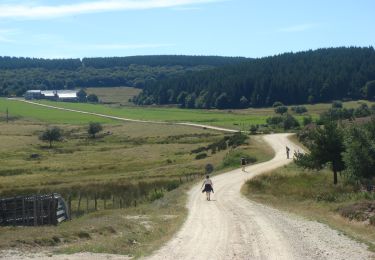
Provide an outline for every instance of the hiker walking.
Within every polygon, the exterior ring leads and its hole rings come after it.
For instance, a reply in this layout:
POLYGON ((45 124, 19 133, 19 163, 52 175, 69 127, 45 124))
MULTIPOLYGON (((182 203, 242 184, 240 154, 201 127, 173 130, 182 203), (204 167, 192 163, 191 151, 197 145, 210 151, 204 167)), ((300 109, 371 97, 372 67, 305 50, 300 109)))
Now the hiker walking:
POLYGON ((246 160, 243 156, 241 159, 241 161, 242 171, 245 172, 246 160))
POLYGON ((202 191, 202 193, 206 192, 206 197, 207 201, 210 201, 210 193, 213 192, 214 192, 213 187, 213 185, 211 179, 210 180, 209 175, 207 175, 206 178, 203 183, 201 188, 203 188, 203 187, 204 185, 204 189, 202 191))
POLYGON ((287 145, 286 147, 286 151, 287 159, 289 159, 290 149, 287 145))

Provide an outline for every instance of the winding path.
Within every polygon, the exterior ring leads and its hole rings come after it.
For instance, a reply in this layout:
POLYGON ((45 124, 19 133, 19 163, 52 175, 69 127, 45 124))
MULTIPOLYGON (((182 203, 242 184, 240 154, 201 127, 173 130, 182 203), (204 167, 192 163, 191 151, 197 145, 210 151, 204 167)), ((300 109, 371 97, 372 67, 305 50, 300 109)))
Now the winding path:
POLYGON ((241 195, 240 190, 246 180, 264 172, 272 170, 287 164, 292 161, 286 159, 285 146, 291 147, 292 151, 300 149, 288 139, 288 134, 275 134, 264 136, 265 141, 272 146, 276 153, 273 160, 247 167, 245 173, 239 169, 213 177, 215 193, 212 201, 208 202, 200 191, 200 185, 196 185, 190 190, 188 205, 189 213, 186 221, 183 226, 170 242, 152 255, 149 259, 289 259, 371 259, 374 255, 367 251, 366 246, 355 242, 322 224, 297 217, 248 200, 241 195))
MULTIPOLYGON (((285 145, 289 146, 291 151, 301 149, 288 139, 288 134, 273 134, 262 137, 275 151, 275 157, 269 161, 247 167, 245 173, 238 169, 213 177, 215 193, 212 201, 208 202, 200 191, 200 185, 196 185, 190 190, 187 207, 189 211, 187 219, 178 233, 165 245, 147 259, 279 259, 356 259, 375 259, 374 254, 369 252, 366 245, 354 241, 325 225, 298 217, 248 200, 241 195, 240 190, 245 181, 257 175, 283 166, 292 161, 285 158, 285 145)), ((100 114, 45 105, 28 101, 22 101, 54 109, 93 115, 125 121, 148 123, 165 123, 167 122, 135 120, 100 114)), ((99 255, 88 253, 84 255, 69 255, 65 259, 121 259, 121 256, 103 254, 99 255)), ((236 132, 236 130, 190 123, 176 123, 182 125, 212 129, 221 131, 236 132)), ((53 256, 52 259, 61 259, 62 256, 53 256)))

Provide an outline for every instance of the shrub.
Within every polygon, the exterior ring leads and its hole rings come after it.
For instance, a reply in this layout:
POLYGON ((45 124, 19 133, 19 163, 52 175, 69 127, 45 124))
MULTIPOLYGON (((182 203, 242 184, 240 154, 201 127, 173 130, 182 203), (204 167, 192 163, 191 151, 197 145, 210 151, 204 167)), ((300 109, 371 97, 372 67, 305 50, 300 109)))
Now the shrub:
POLYGON ((251 125, 250 130, 250 134, 255 135, 257 132, 259 128, 259 125, 251 125))
POLYGON ((272 116, 274 117, 270 117, 266 119, 267 124, 275 126, 276 125, 278 125, 282 123, 283 121, 283 117, 279 116, 272 116))
POLYGON ((305 117, 307 116, 303 117, 303 125, 305 126, 311 124, 312 122, 313 121, 311 116, 309 116, 305 117))
POLYGON ((364 103, 359 106, 361 107, 356 108, 354 111, 354 113, 355 117, 366 117, 372 114, 371 113, 371 112, 367 104, 364 103))
POLYGON ((375 227, 375 215, 371 217, 370 217, 369 221, 371 225, 374 225, 375 227))
POLYGON ((94 139, 96 136, 96 134, 103 130, 103 128, 101 124, 100 123, 92 122, 90 124, 89 122, 88 133, 88 134, 92 136, 94 139))
POLYGON ((191 153, 200 153, 207 150, 207 148, 205 147, 199 147, 199 148, 192 150, 191 153))
POLYGON ((155 190, 149 194, 149 199, 150 201, 154 201, 160 199, 164 197, 164 190, 155 190))
POLYGON ((61 141, 62 139, 62 131, 60 128, 56 127, 52 127, 45 130, 39 137, 40 140, 47 142, 49 142, 49 146, 51 149, 53 141, 61 141))
POLYGON ((203 159, 207 157, 207 153, 199 153, 201 154, 197 154, 195 158, 197 160, 203 159))
POLYGON ((247 139, 247 136, 239 132, 229 137, 228 142, 228 146, 232 147, 234 148, 239 146, 243 144, 244 144, 247 139))
POLYGON ((212 164, 206 164, 205 169, 205 173, 207 174, 211 174, 209 173, 213 172, 214 168, 212 164))
POLYGON ((342 108, 343 106, 342 102, 340 101, 333 101, 332 106, 332 108, 342 108))
POLYGON ((275 113, 280 114, 282 115, 288 111, 288 107, 284 106, 279 106, 275 108, 275 113))
POLYGON ((307 112, 308 111, 306 107, 302 106, 295 106, 291 108, 292 111, 298 114, 302 114, 307 112))
POLYGON ((296 118, 295 119, 292 115, 288 114, 284 117, 283 124, 283 126, 285 130, 286 130, 300 126, 299 125, 299 123, 296 118))
POLYGON ((249 163, 253 163, 257 161, 258 160, 254 157, 249 155, 245 152, 242 150, 233 150, 235 151, 230 151, 230 152, 226 154, 223 160, 222 165, 224 167, 236 166, 240 167, 241 158, 245 158, 246 162, 249 163))

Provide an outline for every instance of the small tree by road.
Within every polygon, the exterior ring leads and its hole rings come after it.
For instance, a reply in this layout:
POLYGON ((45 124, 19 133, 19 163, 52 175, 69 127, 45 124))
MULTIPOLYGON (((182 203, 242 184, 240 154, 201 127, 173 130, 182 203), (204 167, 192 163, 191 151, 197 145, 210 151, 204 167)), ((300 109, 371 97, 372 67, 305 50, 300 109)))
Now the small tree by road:
POLYGON ((103 129, 102 125, 99 123, 95 122, 91 122, 89 125, 88 129, 88 133, 92 138, 96 138, 96 134, 102 131, 103 129))
POLYGON ((275 108, 275 113, 280 114, 282 115, 288 111, 288 107, 286 106, 279 106, 275 108))
POLYGON ((345 151, 344 140, 344 134, 342 129, 338 126, 336 122, 328 122, 322 128, 318 128, 312 133, 311 138, 311 145, 308 147, 311 153, 304 154, 300 153, 296 154, 295 161, 297 165, 307 168, 320 170, 328 164, 330 164, 333 174, 334 184, 337 184, 337 173, 345 169, 345 165, 343 159, 343 152, 345 151))
POLYGON ((52 128, 47 128, 39 137, 40 140, 47 142, 49 142, 49 148, 52 148, 52 143, 55 142, 61 141, 63 136, 62 131, 60 128, 56 127, 50 127, 52 128))

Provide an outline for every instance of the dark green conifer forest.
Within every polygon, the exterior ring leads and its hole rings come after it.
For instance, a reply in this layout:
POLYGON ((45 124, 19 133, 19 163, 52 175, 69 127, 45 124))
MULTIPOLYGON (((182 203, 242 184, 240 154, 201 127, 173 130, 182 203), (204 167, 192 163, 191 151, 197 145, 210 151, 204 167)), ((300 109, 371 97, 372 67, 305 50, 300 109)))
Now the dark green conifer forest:
POLYGON ((297 53, 289 53, 263 58, 249 60, 242 63, 199 72, 189 72, 181 76, 155 81, 146 82, 143 92, 134 101, 139 104, 165 104, 178 103, 181 107, 194 108, 234 108, 270 106, 276 101, 280 101, 287 105, 308 103, 325 102, 338 99, 357 99, 361 98, 374 99, 373 83, 375 78, 375 52, 373 47, 363 48, 353 47, 331 48, 306 51, 297 53))
POLYGON ((296 53, 287 53, 268 57, 253 59, 237 57, 165 55, 74 59, 47 59, 0 57, 0 96, 21 95, 28 89, 68 89, 90 87, 132 86, 144 89, 140 95, 135 98, 134 102, 139 105, 161 104, 176 104, 183 108, 216 108, 221 109, 271 106, 274 102, 279 101, 286 105, 323 102, 335 100, 364 99, 375 99, 375 52, 373 47, 339 47, 305 51, 296 53))

